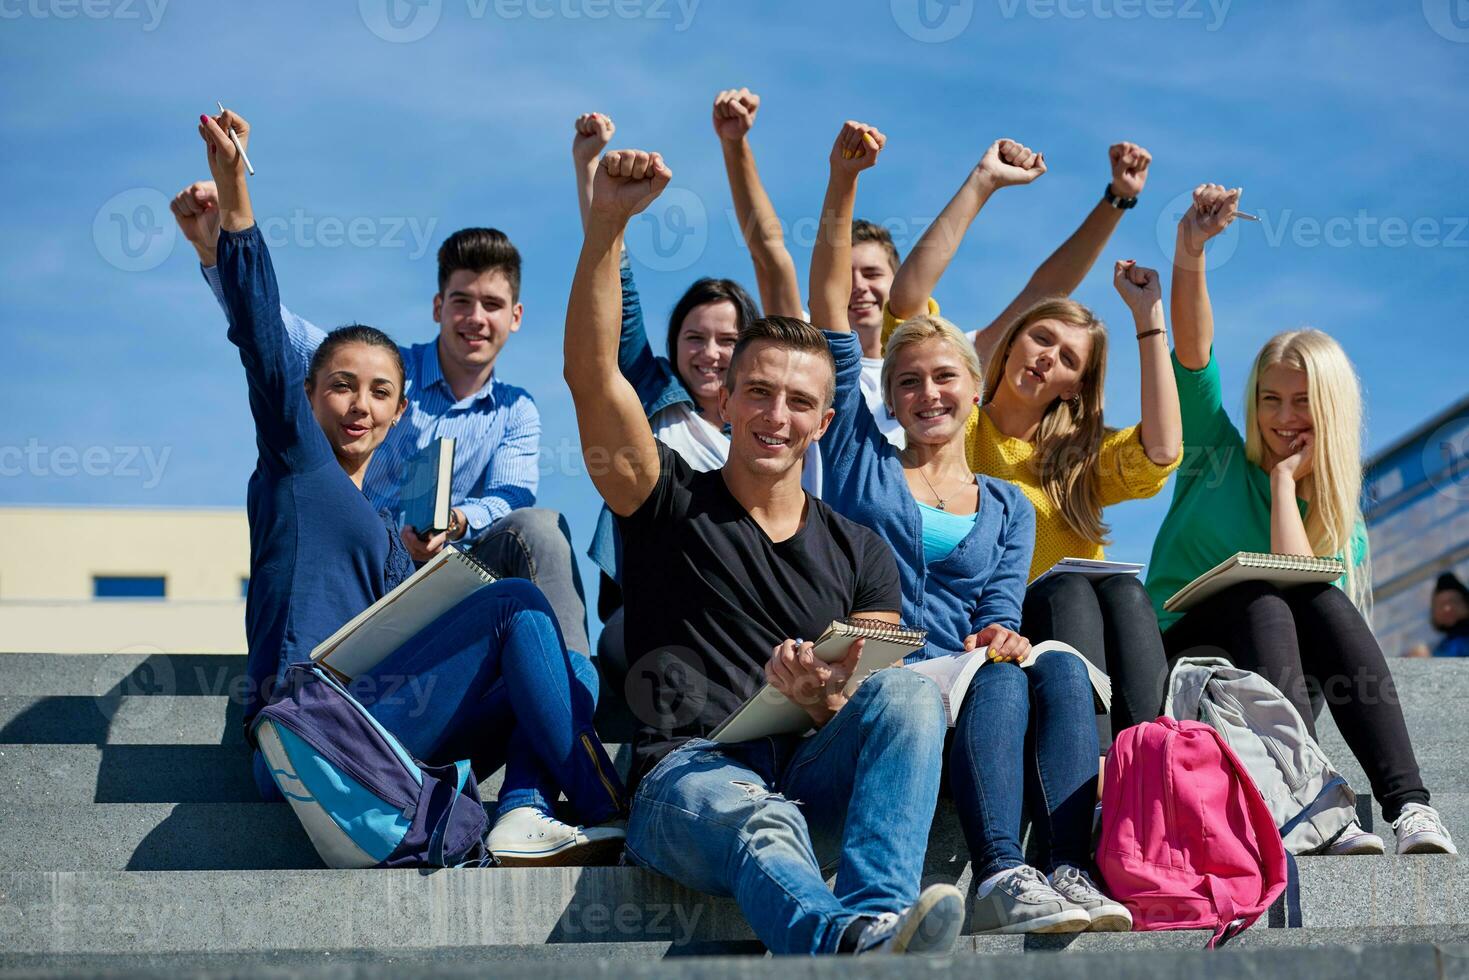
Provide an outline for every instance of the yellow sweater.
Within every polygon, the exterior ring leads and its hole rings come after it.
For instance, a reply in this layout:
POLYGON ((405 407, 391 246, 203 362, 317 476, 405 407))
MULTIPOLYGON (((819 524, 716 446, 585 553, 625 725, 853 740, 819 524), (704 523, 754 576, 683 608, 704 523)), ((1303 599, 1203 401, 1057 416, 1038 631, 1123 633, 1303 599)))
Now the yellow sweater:
MULTIPOLYGON (((966 454, 971 470, 1017 484, 1036 510, 1036 540, 1029 578, 1033 580, 1065 557, 1103 559, 1104 547, 1075 532, 1045 492, 1031 463, 1036 449, 1030 442, 1001 434, 985 413, 976 408, 966 426, 966 454)), ((1105 430, 1099 455, 1100 463, 1097 469, 1100 499, 1103 507, 1131 499, 1140 499, 1155 496, 1182 462, 1182 454, 1170 464, 1157 465, 1148 456, 1140 440, 1140 424, 1122 430, 1105 430)), ((900 322, 884 308, 883 344, 900 322)), ((929 299, 929 314, 939 314, 938 303, 929 299)))

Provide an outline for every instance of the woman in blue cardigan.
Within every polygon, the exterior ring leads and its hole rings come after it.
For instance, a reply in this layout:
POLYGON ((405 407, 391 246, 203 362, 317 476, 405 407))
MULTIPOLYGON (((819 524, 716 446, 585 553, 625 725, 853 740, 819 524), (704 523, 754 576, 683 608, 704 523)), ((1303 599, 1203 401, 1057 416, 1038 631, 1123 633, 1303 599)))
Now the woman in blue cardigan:
POLYGON ((989 661, 975 673, 957 718, 948 761, 949 781, 968 845, 977 891, 972 923, 975 932, 1062 932, 1131 929, 1127 909, 1104 895, 1088 876, 1098 754, 1091 685, 1083 662, 1069 651, 1044 652, 1025 670, 1016 665, 1031 646, 1017 631, 1035 534, 1035 512, 1017 486, 969 471, 965 453, 965 423, 979 398, 982 376, 975 349, 953 325, 933 315, 908 320, 888 341, 881 377, 886 398, 907 436, 903 451, 884 438, 861 393, 861 347, 846 323, 851 222, 858 173, 875 162, 885 138, 872 127, 850 122, 845 125, 830 156, 831 173, 811 270, 813 321, 825 328, 837 365, 834 417, 820 441, 825 501, 840 513, 880 532, 894 548, 903 582, 904 621, 928 630, 927 658, 987 647, 989 661), (1025 863, 1020 843, 1022 809, 1028 802, 1035 829, 1047 844, 1049 876, 1025 863))
MULTIPOLYGON (((381 331, 357 324, 330 332, 304 370, 287 339, 271 257, 253 216, 243 165, 228 131, 247 143, 250 129, 243 119, 226 111, 216 118, 200 116, 199 130, 218 189, 221 227, 218 261, 232 343, 240 350, 259 456, 246 493, 252 555, 246 610, 249 685, 245 707, 246 730, 289 664, 306 660, 317 645, 412 574, 413 564, 388 514, 375 511, 360 488, 370 459, 406 407, 404 367, 397 346, 381 331)), ((592 726, 597 674, 584 657, 567 651, 546 598, 525 580, 502 580, 478 590, 407 641, 350 687, 369 712, 416 757, 435 764, 468 758, 481 775, 506 766, 496 822, 486 842, 504 864, 582 864, 616 855, 625 835, 618 826, 577 827, 554 818, 550 805, 563 791, 588 825, 615 821, 625 810, 623 787, 592 726)), ((266 799, 281 799, 272 774, 257 750, 254 763, 257 783, 266 799)))

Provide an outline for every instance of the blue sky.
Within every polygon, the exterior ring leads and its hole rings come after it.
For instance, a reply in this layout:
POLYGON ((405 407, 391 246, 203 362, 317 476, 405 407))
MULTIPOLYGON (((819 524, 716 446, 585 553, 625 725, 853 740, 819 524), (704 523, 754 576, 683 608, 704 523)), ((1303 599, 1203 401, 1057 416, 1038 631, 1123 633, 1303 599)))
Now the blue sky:
MULTIPOLYGON (((946 313, 966 327, 986 323, 1093 204, 1107 179, 1106 146, 1119 138, 1144 143, 1155 158, 1146 192, 1077 296, 1126 329, 1126 312, 1110 286, 1110 259, 1128 257, 1166 270, 1178 197, 1205 179, 1245 187, 1244 206, 1267 220, 1239 227, 1212 265, 1221 367, 1235 409, 1251 355, 1272 332, 1309 323, 1334 333, 1356 361, 1368 393, 1368 447, 1382 446, 1466 391, 1465 307, 1469 268, 1469 138, 1463 125, 1469 81, 1469 6, 1462 0, 1359 4, 1202 0, 870 0, 792 4, 672 0, 353 0, 329 4, 151 0, 0 0, 0 132, 7 162, 0 198, 10 231, 1 244, 7 411, 0 413, 0 503, 242 506, 254 452, 241 369, 187 243, 175 235, 163 201, 206 170, 194 120, 220 98, 252 120, 255 210, 269 228, 286 303, 323 326, 360 319, 411 343, 433 337, 434 248, 455 227, 487 223, 507 230, 524 254, 525 325, 500 362, 504 377, 533 391, 545 420, 542 504, 565 511, 584 550, 598 502, 576 459, 574 421, 559 369, 564 306, 580 238, 568 149, 576 113, 606 111, 620 126, 615 145, 661 150, 676 174, 664 231, 661 255, 647 223, 630 240, 655 337, 680 291, 698 274, 754 279, 733 224, 709 107, 718 88, 748 85, 764 96, 753 144, 804 279, 831 138, 846 117, 877 123, 891 139, 879 168, 863 177, 858 213, 888 223, 908 245, 993 138, 1013 137, 1045 151, 1050 172, 1032 187, 1006 190, 983 212, 938 292, 946 313)), ((1168 492, 1111 510, 1116 558, 1145 561, 1168 492)), ((1138 405, 1135 346, 1119 343, 1109 369, 1108 420, 1130 425, 1138 405)))

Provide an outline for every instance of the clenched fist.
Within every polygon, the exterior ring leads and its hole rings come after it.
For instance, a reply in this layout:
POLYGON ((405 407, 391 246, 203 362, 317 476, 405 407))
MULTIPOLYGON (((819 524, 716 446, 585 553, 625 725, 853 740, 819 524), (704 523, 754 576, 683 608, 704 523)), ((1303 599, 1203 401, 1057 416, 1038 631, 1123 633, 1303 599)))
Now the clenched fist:
POLYGON ((608 153, 603 157, 594 179, 591 206, 593 213, 623 221, 644 210, 666 187, 671 179, 671 171, 658 153, 636 150, 621 150, 608 153))
POLYGON ((1195 189, 1193 204, 1182 217, 1179 224, 1179 243, 1193 255, 1202 252, 1206 241, 1224 231, 1234 219, 1242 192, 1241 188, 1228 189, 1218 184, 1203 184, 1195 189))
POLYGON ((1116 197, 1134 198, 1140 195, 1146 182, 1148 169, 1151 162, 1151 155, 1145 148, 1129 142, 1121 142, 1109 147, 1109 158, 1112 173, 1111 188, 1116 197))
POLYGON ((875 164, 886 142, 886 136, 874 127, 864 123, 849 120, 844 124, 835 141, 829 159, 833 169, 846 171, 854 174, 871 167, 875 164))
POLYGON ((753 127, 760 104, 760 97, 746 88, 722 90, 717 96, 713 106, 713 127, 721 140, 736 141, 744 138, 753 127))
POLYGON ((987 149, 976 168, 978 175, 989 182, 994 188, 1031 183, 1046 172, 1043 154, 1017 142, 1007 139, 999 139, 987 149))
POLYGON ((616 130, 615 124, 608 116, 598 113, 584 113, 576 119, 572 150, 574 161, 579 165, 584 165, 594 160, 610 141, 616 130))

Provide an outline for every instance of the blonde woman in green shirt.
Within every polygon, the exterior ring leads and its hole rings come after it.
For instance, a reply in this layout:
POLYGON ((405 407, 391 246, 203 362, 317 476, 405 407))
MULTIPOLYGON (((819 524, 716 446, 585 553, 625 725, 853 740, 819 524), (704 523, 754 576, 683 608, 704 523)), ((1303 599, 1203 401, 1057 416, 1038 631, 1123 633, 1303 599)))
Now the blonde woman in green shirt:
MULTIPOLYGON (((1386 660, 1369 626, 1371 577, 1366 534, 1360 513, 1362 403, 1357 375, 1340 344, 1320 330, 1304 329, 1277 334, 1258 353, 1246 385, 1244 433, 1227 418, 1213 346, 1213 319, 1205 278, 1205 242, 1225 229, 1236 214, 1241 190, 1202 184, 1179 226, 1173 269, 1171 313, 1175 334, 1173 368, 1178 384, 1186 457, 1178 473, 1171 507, 1156 538, 1147 582, 1170 658, 1223 651, 1238 666, 1260 673, 1288 697, 1314 734, 1314 713, 1307 680, 1320 689, 1343 736, 1365 771, 1386 819, 1395 829, 1398 853, 1457 853, 1448 831, 1429 802, 1386 660), (1238 584, 1177 615, 1163 611, 1162 601, 1191 580, 1239 551, 1341 557, 1349 570, 1339 582, 1280 588, 1258 581, 1238 584)), ((1329 854, 1383 854, 1383 841, 1354 823, 1327 846, 1329 854)))

